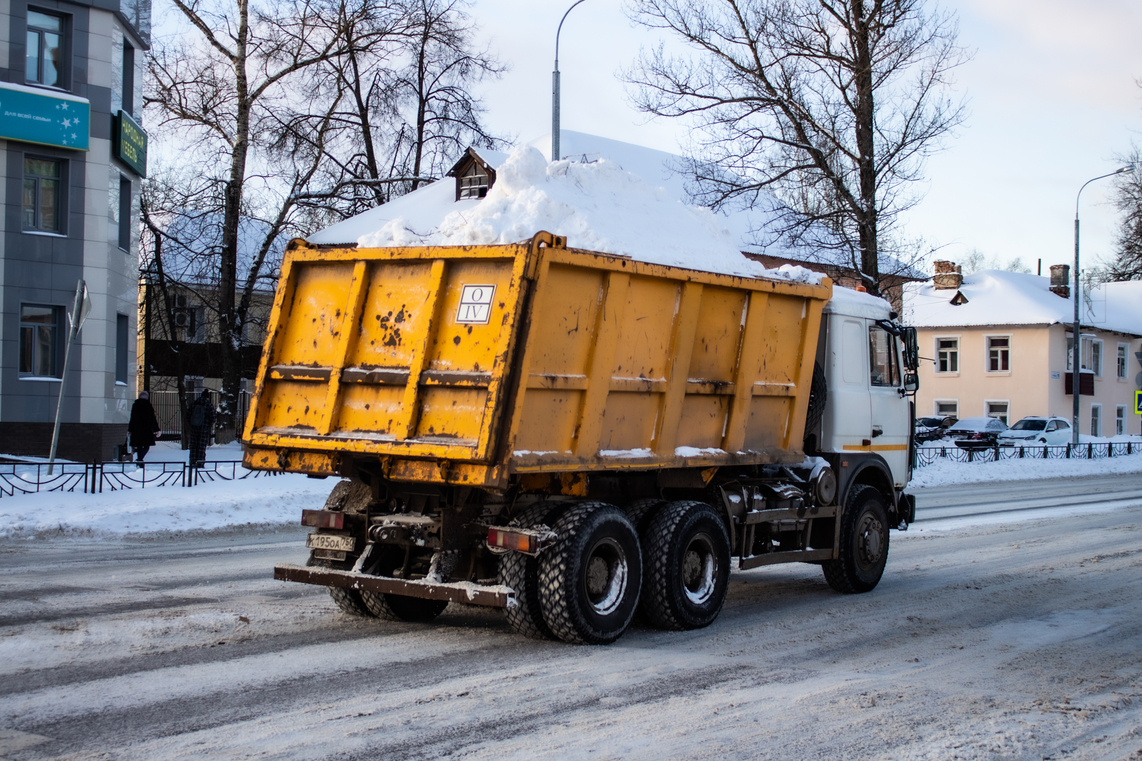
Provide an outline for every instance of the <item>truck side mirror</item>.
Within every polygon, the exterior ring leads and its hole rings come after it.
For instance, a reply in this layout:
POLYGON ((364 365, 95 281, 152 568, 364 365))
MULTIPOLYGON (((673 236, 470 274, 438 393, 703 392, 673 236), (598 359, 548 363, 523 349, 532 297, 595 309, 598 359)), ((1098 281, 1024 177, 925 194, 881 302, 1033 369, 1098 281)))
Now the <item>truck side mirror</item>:
POLYGON ((918 391, 919 382, 917 373, 913 372, 907 372, 904 377, 904 382, 903 386, 905 393, 914 394, 918 391))
POLYGON ((919 356, 919 350, 916 330, 915 327, 906 327, 903 336, 904 348, 904 363, 907 368, 914 371, 918 368, 919 356))

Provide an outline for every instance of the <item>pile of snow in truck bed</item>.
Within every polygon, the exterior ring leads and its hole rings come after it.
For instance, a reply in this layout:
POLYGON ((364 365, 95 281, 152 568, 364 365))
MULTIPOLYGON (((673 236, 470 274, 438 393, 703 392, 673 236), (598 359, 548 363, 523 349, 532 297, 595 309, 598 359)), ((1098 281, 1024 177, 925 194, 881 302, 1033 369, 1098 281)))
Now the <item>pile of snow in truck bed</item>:
POLYGON ((524 146, 515 149, 498 169, 495 182, 483 200, 456 202, 451 182, 441 181, 417 193, 416 206, 391 219, 373 219, 377 227, 370 227, 370 215, 361 215, 354 227, 343 222, 336 227, 340 236, 354 240, 363 248, 414 245, 457 245, 513 243, 527 239, 542 230, 567 237, 569 247, 627 256, 642 261, 748 277, 767 277, 818 284, 822 276, 804 267, 789 265, 770 270, 741 254, 739 237, 729 231, 724 218, 708 209, 683 203, 672 189, 648 182, 605 157, 587 163, 564 160, 548 163, 536 147, 524 146))

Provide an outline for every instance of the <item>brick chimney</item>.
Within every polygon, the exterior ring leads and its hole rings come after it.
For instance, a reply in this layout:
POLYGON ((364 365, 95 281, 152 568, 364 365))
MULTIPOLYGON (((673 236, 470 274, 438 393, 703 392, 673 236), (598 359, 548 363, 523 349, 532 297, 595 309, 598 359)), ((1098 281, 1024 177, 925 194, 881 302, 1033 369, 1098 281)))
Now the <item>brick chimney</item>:
POLYGON ((1050 266, 1050 290, 1057 295, 1065 299, 1070 297, 1070 265, 1064 264, 1050 266))
POLYGON ((949 261, 938 260, 934 262, 935 273, 932 279, 935 289, 940 290, 955 290, 961 287, 963 280, 961 272, 961 267, 949 261))

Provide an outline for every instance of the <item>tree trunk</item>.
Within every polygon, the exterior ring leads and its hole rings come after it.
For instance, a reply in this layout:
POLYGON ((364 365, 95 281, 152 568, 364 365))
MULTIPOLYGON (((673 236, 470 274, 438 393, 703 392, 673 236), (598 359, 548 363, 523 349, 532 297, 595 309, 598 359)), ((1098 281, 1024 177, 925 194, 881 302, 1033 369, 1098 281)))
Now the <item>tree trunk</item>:
POLYGON ((871 294, 879 294, 879 279, 877 233, 877 183, 875 161, 875 114, 870 44, 869 21, 865 13, 864 0, 851 0, 851 21, 856 67, 855 76, 856 96, 855 119, 856 141, 858 151, 859 193, 860 208, 857 215, 859 243, 861 255, 861 269, 865 284, 871 294))
POLYGON ((236 128, 231 154, 230 176, 225 191, 219 285, 219 322, 222 368, 222 385, 219 418, 220 440, 231 440, 241 423, 237 419, 237 401, 241 383, 241 327, 236 309, 237 265, 238 232, 241 218, 245 172, 249 145, 250 111, 251 106, 248 79, 246 70, 248 32, 248 0, 238 0, 239 20, 233 64, 236 78, 236 128))

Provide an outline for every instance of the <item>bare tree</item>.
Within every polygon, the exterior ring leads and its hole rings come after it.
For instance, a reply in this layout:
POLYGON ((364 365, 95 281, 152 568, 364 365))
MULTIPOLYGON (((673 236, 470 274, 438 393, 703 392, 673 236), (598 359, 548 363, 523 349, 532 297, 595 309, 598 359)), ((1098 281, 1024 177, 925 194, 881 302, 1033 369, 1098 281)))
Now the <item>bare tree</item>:
POLYGON ((694 51, 689 57, 668 54, 663 47, 645 53, 628 78, 637 88, 636 101, 650 114, 695 119, 702 136, 695 139, 690 167, 699 183, 698 199, 714 206, 730 203, 764 204, 786 212, 780 232, 817 247, 832 248, 860 274, 871 292, 880 292, 881 263, 887 255, 914 261, 920 252, 909 252, 892 230, 898 215, 917 201, 915 181, 920 179, 923 161, 964 118, 964 107, 945 97, 951 71, 967 57, 956 43, 957 29, 953 16, 925 12, 923 0, 634 0, 633 17, 645 26, 666 30, 694 51))
MULTIPOLYGON (((151 50, 146 106, 157 118, 152 122, 171 129, 194 147, 203 174, 215 182, 195 203, 199 210, 214 204, 221 216, 220 244, 217 249, 219 345, 222 366, 221 427, 234 430, 235 401, 241 384, 240 352, 250 284, 262 277, 265 259, 278 235, 288 224, 295 194, 313 176, 320 151, 306 151, 286 137, 289 123, 281 115, 290 111, 286 98, 291 80, 318 64, 345 52, 346 38, 318 20, 368 12, 368 7, 330 0, 297 0, 259 5, 256 0, 172 0, 194 33, 151 50), (261 216, 272 228, 245 271, 239 275, 239 226, 243 216, 261 216), (294 158, 305 156, 310 160, 283 172, 277 164, 272 176, 268 167, 274 150, 294 158), (252 167, 261 174, 249 175, 252 167)), ((324 142, 320 136, 306 139, 309 146, 324 142)), ((316 121, 328 126, 328 113, 316 121)))
POLYGON ((1116 255, 1114 260, 1107 266, 1102 274, 1103 279, 1112 281, 1135 280, 1142 280, 1142 153, 1137 148, 1124 160, 1135 165, 1135 171, 1121 176, 1117 184, 1115 194, 1115 204, 1122 217, 1116 239, 1116 255))
POLYGON ((439 171, 469 143, 491 148, 498 142, 480 123, 481 107, 470 91, 472 86, 488 77, 497 77, 506 69, 485 50, 476 50, 472 48, 473 25, 462 9, 467 0, 405 0, 409 3, 414 33, 408 44, 409 63, 397 76, 394 87, 398 102, 408 103, 412 112, 409 133, 398 147, 398 155, 403 152, 412 179, 410 189, 414 191, 422 181, 421 175, 424 170, 439 171))
POLYGON ((371 14, 339 22, 344 33, 369 40, 369 47, 356 43, 321 65, 322 75, 309 97, 339 98, 343 106, 334 113, 334 132, 327 144, 326 192, 307 195, 305 203, 315 206, 325 205, 344 217, 385 202, 438 178, 467 145, 495 147, 499 142, 481 122, 483 110, 472 89, 486 78, 498 77, 506 68, 485 50, 474 48, 475 27, 465 10, 470 0, 393 0, 371 14))

